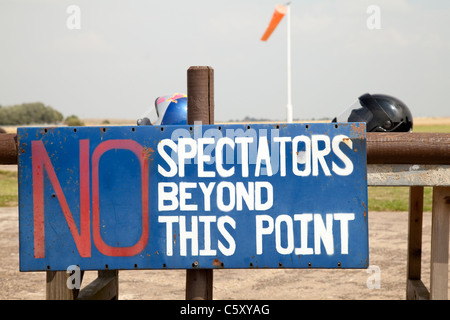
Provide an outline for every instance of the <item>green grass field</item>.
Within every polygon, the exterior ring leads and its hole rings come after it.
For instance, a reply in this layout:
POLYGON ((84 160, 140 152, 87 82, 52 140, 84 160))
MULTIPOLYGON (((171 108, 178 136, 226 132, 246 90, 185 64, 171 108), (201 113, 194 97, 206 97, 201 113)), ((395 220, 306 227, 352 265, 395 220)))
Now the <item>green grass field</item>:
POLYGON ((434 125, 436 126, 428 125, 417 125, 419 126, 415 126, 413 131, 415 132, 419 132, 438 133, 450 133, 450 125, 434 125))
MULTIPOLYGON (((409 187, 368 187, 369 211, 408 211, 409 191, 409 187)), ((431 211, 432 205, 432 187, 424 187, 424 211, 431 211)))
MULTIPOLYGON (((409 191, 409 187, 369 187, 368 189, 369 211, 408 211, 409 191)), ((0 170, 0 206, 18 206, 18 197, 17 174, 16 172, 6 171, 0 170)), ((432 126, 428 125, 418 125, 414 127, 414 132, 450 133, 450 125, 436 125, 432 126)), ((431 211, 432 195, 432 187, 426 187, 424 193, 424 211, 431 211)))
POLYGON ((0 207, 17 206, 18 202, 18 191, 17 176, 17 172, 13 171, 6 171, 0 170, 0 207))

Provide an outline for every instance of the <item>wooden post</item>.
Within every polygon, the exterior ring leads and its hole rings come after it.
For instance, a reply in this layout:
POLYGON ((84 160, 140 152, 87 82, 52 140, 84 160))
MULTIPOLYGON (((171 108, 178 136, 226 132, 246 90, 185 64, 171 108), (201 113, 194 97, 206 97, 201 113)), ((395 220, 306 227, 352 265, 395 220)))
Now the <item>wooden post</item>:
POLYGON ((449 247, 449 226, 450 204, 450 187, 434 187, 433 190, 432 226, 431 245, 431 259, 430 292, 430 298, 434 300, 448 300, 448 269, 449 247))
POLYGON ((98 277, 92 282, 80 291, 77 300, 118 300, 119 283, 118 278, 118 270, 98 270, 98 277))
MULTIPOLYGON (((79 293, 79 289, 69 289, 67 285, 67 281, 70 276, 69 272, 63 271, 46 271, 46 300, 76 300, 79 293)), ((81 284, 83 273, 82 271, 80 282, 81 284)))
POLYGON ((429 299, 429 295, 428 291, 421 280, 421 269, 422 247, 422 237, 423 215, 423 204, 424 186, 412 186, 410 189, 409 210, 408 231, 408 248, 407 265, 406 298, 408 300, 424 299, 425 300, 429 299))
POLYGON ((214 70, 210 67, 195 66, 189 68, 187 72, 187 92, 188 98, 187 123, 190 124, 200 121, 204 124, 214 124, 214 70))
MULTIPOLYGON (((63 271, 46 271, 46 300, 118 300, 118 270, 98 270, 98 277, 92 282, 82 289, 68 289, 67 282, 70 276, 69 272, 63 271)), ((83 279, 84 271, 81 271, 80 276, 81 276, 80 283, 81 285, 83 279)))
MULTIPOLYGON (((203 124, 214 124, 214 70, 210 67, 195 66, 189 68, 187 72, 187 94, 188 98, 187 119, 187 124, 199 124, 199 120, 203 124)), ((188 269, 186 272, 186 300, 212 300, 213 296, 213 269, 188 269)))
POLYGON ((213 269, 187 269, 186 272, 186 300, 213 300, 213 269))

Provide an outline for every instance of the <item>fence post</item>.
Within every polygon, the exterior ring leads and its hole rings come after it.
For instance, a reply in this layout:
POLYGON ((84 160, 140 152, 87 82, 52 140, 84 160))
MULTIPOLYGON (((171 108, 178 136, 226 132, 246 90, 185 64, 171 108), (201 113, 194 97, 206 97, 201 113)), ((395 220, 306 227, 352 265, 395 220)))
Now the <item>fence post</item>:
POLYGON ((408 227, 408 239, 407 272, 406 295, 406 300, 429 300, 429 295, 428 291, 421 280, 422 243, 423 210, 424 186, 411 186, 410 189, 409 210, 408 227))
POLYGON ((448 273, 449 251, 449 226, 450 204, 450 187, 433 187, 433 194, 432 221, 431 252, 430 298, 434 300, 448 300, 448 273))
MULTIPOLYGON (((202 124, 214 124, 214 71, 211 67, 197 66, 193 66, 188 69, 187 74, 187 94, 188 98, 187 119, 187 124, 197 124, 200 120, 202 124)), ((186 269, 186 300, 212 300, 213 292, 213 269, 186 269)))
MULTIPOLYGON (((46 271, 46 300, 76 300, 79 293, 79 289, 69 289, 67 285, 67 281, 70 275, 65 271, 46 271)), ((82 272, 81 278, 83 274, 82 272)))

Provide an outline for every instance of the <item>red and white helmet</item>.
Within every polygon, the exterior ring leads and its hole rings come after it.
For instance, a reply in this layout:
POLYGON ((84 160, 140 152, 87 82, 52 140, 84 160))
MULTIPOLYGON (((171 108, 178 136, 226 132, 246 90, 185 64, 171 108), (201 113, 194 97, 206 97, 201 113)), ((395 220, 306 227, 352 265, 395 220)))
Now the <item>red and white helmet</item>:
POLYGON ((161 96, 156 99, 154 105, 146 113, 142 118, 138 119, 137 123, 139 126, 144 125, 187 125, 187 95, 185 94, 176 93, 172 95, 161 96))

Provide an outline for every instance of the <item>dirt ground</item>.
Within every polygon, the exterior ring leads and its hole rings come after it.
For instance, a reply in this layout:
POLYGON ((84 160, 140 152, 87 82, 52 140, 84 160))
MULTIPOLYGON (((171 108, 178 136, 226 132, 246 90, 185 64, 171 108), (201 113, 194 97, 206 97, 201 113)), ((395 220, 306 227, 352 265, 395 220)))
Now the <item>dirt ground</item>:
MULTIPOLYGON (((368 300, 388 299, 399 300, 405 299, 406 283, 407 217, 407 212, 371 212, 369 216, 369 243, 370 269, 345 270, 341 269, 324 270, 316 269, 222 270, 214 270, 213 298, 222 300, 247 299, 261 300, 330 299, 345 299, 368 300), (380 288, 374 287, 375 270, 379 270, 380 288), (373 287, 368 289, 368 283, 373 287)), ((14 208, 0 208, 0 300, 13 299, 45 299, 45 272, 19 272, 18 209, 14 208)), ((186 272, 177 270, 132 270, 119 272, 119 299, 184 299, 186 272)), ((430 247, 431 213, 424 213, 422 280, 429 289, 430 265, 430 247)), ((96 272, 90 271, 85 274, 82 287, 96 278, 96 272)))

